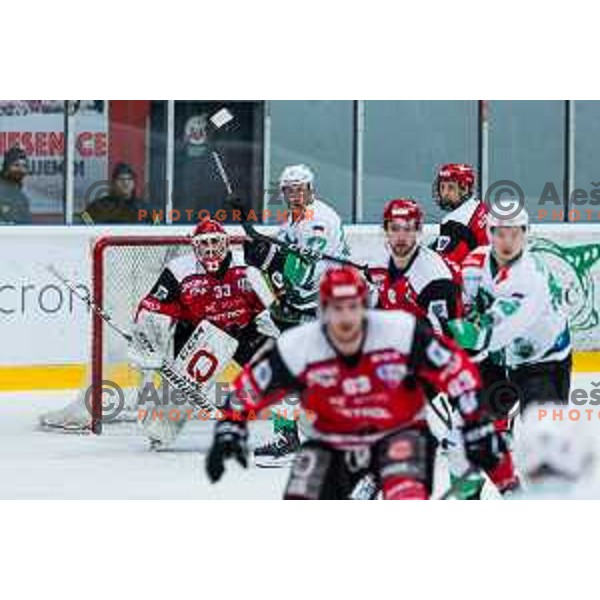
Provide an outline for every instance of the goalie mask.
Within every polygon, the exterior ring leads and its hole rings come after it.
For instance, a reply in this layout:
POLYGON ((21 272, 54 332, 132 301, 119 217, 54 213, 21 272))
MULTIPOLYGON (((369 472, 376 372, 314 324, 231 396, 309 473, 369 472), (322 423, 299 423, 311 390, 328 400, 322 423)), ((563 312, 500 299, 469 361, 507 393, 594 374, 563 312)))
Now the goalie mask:
POLYGON ((218 222, 214 220, 205 220, 198 224, 193 233, 192 240, 192 244, 197 259, 209 273, 213 273, 219 270, 221 265, 229 253, 229 237, 223 226, 218 222))

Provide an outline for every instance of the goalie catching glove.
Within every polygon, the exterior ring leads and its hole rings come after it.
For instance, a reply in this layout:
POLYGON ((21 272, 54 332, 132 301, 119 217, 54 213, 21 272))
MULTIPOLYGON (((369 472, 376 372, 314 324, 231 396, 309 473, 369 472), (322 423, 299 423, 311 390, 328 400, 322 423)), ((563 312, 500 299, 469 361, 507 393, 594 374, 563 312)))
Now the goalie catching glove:
POLYGON ((142 370, 158 370, 163 366, 167 356, 173 332, 173 322, 171 317, 158 313, 142 310, 139 314, 133 330, 128 353, 131 364, 142 370))

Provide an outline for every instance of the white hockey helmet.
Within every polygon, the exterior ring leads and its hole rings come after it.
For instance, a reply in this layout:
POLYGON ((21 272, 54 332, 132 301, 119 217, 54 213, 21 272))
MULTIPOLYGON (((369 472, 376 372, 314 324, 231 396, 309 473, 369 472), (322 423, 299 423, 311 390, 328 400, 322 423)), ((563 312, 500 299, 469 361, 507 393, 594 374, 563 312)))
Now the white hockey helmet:
POLYGON ((314 182, 314 175, 311 169, 307 165, 301 164, 297 165, 291 165, 284 168, 280 176, 279 182, 281 190, 282 189, 287 186, 303 184, 307 184, 312 189, 314 182))
POLYGON ((522 426, 516 437, 515 452, 519 467, 527 480, 532 481, 546 477, 575 481, 583 476, 593 463, 595 455, 593 437, 588 433, 590 423, 570 421, 567 416, 567 407, 562 407, 563 420, 554 420, 551 411, 557 407, 551 404, 545 414, 540 412, 540 407, 530 406, 523 415, 522 426))
POLYGON ((516 214, 505 217, 491 212, 487 216, 487 224, 489 230, 496 227, 523 227, 527 232, 529 229, 529 214, 523 206, 516 214))

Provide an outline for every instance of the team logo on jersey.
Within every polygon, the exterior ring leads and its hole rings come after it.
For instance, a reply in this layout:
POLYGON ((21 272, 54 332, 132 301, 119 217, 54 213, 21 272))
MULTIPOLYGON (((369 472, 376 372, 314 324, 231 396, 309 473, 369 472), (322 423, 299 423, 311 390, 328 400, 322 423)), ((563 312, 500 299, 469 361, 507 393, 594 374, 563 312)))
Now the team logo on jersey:
POLYGON ((435 300, 430 303, 429 308, 430 313, 439 320, 446 320, 449 318, 449 314, 447 304, 445 300, 435 300))
POLYGON ((437 238, 436 245, 436 251, 439 252, 444 252, 449 245, 450 243, 450 237, 448 236, 442 235, 437 238))
POLYGON ((378 377, 388 385, 396 387, 404 378, 407 372, 407 367, 402 364, 384 364, 376 367, 376 373, 378 377))
POLYGON ((162 302, 166 300, 167 300, 169 293, 166 287, 162 285, 159 285, 155 291, 153 295, 153 297, 162 302))
POLYGON ((317 385, 328 388, 336 386, 337 380, 337 371, 328 370, 322 371, 318 370, 316 371, 311 371, 306 378, 308 385, 317 385))
POLYGON ((452 359, 452 355, 451 351, 441 345, 437 340, 433 339, 428 345, 426 351, 427 356, 434 366, 439 368, 443 367, 449 363, 452 359))
POLYGON ((371 355, 371 363, 376 364, 382 362, 388 362, 397 360, 399 357, 398 353, 391 351, 384 351, 382 352, 378 352, 371 355))
POLYGON ((394 305, 397 301, 397 294, 395 290, 390 288, 388 291, 388 298, 389 302, 393 303, 394 305))
POLYGON ((342 383, 342 390, 345 394, 350 395, 356 395, 369 393, 372 389, 371 381, 367 375, 362 375, 357 377, 344 379, 342 383))
POLYGON ((323 366, 310 371, 307 375, 307 381, 308 385, 318 385, 327 388, 336 386, 338 375, 338 369, 334 366, 323 366))
POLYGON ((188 294, 193 297, 194 296, 203 295, 207 293, 207 289, 203 280, 198 278, 193 278, 183 283, 181 287, 181 294, 188 294))
POLYGON ((252 372, 253 377, 259 389, 264 390, 267 388, 272 378, 272 370, 268 360, 264 359, 259 362, 253 367, 252 372))

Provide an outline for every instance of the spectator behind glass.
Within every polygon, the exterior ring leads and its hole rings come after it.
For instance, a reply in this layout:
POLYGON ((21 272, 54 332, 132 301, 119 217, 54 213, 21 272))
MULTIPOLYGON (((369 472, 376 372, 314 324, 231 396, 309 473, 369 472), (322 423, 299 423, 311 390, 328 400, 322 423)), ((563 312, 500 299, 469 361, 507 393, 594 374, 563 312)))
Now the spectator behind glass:
POLYGON ((27 154, 20 148, 15 146, 5 151, 2 171, 0 175, 0 224, 31 224, 32 220, 29 199, 22 189, 24 180, 28 173, 27 162, 27 154))
POLYGON ((152 222, 149 216, 140 218, 140 213, 150 215, 145 202, 136 196, 136 175, 132 167, 125 163, 118 163, 113 170, 111 181, 111 188, 109 193, 96 200, 92 201, 81 215, 82 221, 87 224, 114 224, 137 223, 147 224, 152 222))

